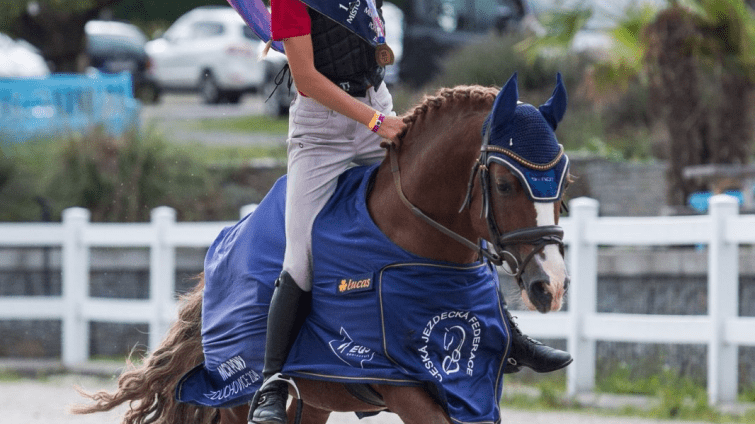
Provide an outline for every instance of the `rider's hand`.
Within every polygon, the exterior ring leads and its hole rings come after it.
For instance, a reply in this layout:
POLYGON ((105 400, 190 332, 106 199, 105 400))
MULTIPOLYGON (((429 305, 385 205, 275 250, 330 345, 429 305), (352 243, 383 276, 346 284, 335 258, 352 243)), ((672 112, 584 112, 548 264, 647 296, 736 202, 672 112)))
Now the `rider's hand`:
MULTIPOLYGON (((387 139, 398 148, 401 143, 401 138, 406 130, 407 125, 404 123, 403 118, 396 116, 385 116, 382 124, 377 133, 379 135, 385 139, 387 139)), ((385 143, 381 143, 381 146, 386 147, 385 143)))

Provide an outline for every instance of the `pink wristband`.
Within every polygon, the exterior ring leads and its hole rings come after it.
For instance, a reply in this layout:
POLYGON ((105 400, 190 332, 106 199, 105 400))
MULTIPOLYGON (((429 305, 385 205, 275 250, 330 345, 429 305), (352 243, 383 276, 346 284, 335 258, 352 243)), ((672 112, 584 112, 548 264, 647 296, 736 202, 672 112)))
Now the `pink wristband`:
POLYGON ((384 120, 385 117, 386 116, 380 113, 376 113, 376 116, 371 123, 372 124, 371 131, 377 133, 379 130, 384 120))

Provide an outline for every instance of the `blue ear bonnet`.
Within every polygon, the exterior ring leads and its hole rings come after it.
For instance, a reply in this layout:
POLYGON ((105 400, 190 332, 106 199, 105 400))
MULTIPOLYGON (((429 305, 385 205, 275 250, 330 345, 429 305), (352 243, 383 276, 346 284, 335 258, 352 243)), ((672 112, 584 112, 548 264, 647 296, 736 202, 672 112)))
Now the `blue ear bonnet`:
POLYGON ((489 144, 486 166, 493 162, 506 166, 518 178, 532 200, 542 202, 552 202, 561 199, 568 173, 569 161, 555 135, 554 131, 565 113, 567 100, 566 92, 559 72, 557 76, 557 84, 552 96, 545 104, 537 108, 529 104, 518 102, 517 75, 513 75, 501 90, 496 99, 492 110, 483 124, 483 140, 489 144))

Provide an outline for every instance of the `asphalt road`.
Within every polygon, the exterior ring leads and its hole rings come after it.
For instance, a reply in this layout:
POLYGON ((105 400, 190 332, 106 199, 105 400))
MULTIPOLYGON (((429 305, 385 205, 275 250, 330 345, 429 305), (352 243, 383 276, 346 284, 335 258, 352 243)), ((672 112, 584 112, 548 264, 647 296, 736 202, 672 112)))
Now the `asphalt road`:
POLYGON ((190 126, 192 122, 203 119, 235 118, 260 115, 264 114, 264 96, 246 94, 237 105, 226 104, 214 105, 207 105, 202 103, 199 96, 195 94, 164 94, 159 103, 153 105, 143 104, 141 110, 141 124, 143 129, 154 130, 166 136, 169 140, 179 143, 199 143, 217 145, 274 145, 285 141, 285 136, 251 135, 228 131, 215 131, 209 132, 193 130, 190 126))
MULTIPOLYGON (((86 399, 80 396, 73 387, 79 386, 89 392, 100 390, 114 390, 116 381, 76 375, 60 377, 52 377, 45 381, 30 380, 8 381, 0 381, 0 421, 4 424, 115 424, 119 423, 126 408, 125 406, 110 412, 87 415, 73 415, 67 412, 69 405, 85 403, 86 399)), ((502 414, 502 424, 668 424, 668 421, 606 416, 572 412, 530 411, 503 409, 502 414)), ((385 413, 359 421, 353 413, 334 413, 328 423, 333 424, 402 424, 395 414, 385 413)), ((703 422, 686 422, 674 421, 680 424, 703 424, 703 422)))

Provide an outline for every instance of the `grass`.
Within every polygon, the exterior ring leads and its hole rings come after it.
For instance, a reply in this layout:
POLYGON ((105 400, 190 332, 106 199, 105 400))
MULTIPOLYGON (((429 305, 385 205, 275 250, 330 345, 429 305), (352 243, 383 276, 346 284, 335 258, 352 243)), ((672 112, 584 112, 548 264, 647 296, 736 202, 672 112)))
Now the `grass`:
POLYGON ((246 133, 279 134, 283 135, 287 134, 288 128, 288 118, 282 118, 277 119, 262 115, 263 116, 255 116, 213 119, 202 119, 195 122, 189 126, 193 129, 203 131, 225 131, 246 133))
POLYGON ((0 382, 14 382, 22 380, 23 377, 18 373, 13 371, 7 370, 0 370, 0 382))
POLYGON ((739 401, 742 402, 750 402, 755 403, 755 384, 754 384, 749 387, 745 388, 739 395, 739 401))
POLYGON ((135 353, 128 355, 124 355, 112 354, 108 355, 100 354, 91 355, 88 361, 94 364, 125 364, 130 357, 132 361, 141 360, 143 354, 147 347, 143 346, 136 346, 134 349, 135 353))
POLYGON ((286 145, 282 143, 274 145, 254 145, 232 146, 212 146, 199 143, 189 144, 173 145, 172 149, 179 149, 192 156, 197 160, 209 165, 229 165, 245 163, 255 159, 271 158, 281 160, 286 160, 286 145))
MULTIPOLYGON (((628 416, 667 420, 702 421, 717 423, 755 423, 755 407, 741 414, 727 413, 709 406, 707 402, 707 393, 704 385, 689 378, 682 377, 672 370, 667 370, 642 378, 633 377, 629 368, 619 368, 607 376, 596 381, 596 393, 608 395, 645 395, 648 400, 647 407, 627 405, 612 409, 600 408, 583 404, 566 396, 565 373, 561 372, 543 375, 526 372, 507 376, 505 386, 515 388, 504 395, 501 403, 502 407, 519 409, 568 411, 611 416, 628 416)), ((755 402, 755 386, 742 390, 739 398, 741 402, 755 402)))

